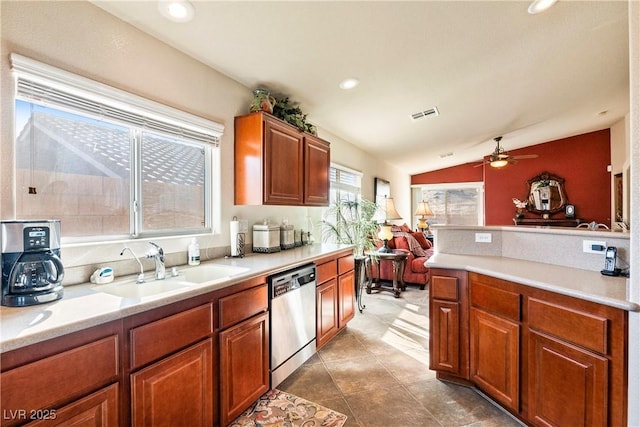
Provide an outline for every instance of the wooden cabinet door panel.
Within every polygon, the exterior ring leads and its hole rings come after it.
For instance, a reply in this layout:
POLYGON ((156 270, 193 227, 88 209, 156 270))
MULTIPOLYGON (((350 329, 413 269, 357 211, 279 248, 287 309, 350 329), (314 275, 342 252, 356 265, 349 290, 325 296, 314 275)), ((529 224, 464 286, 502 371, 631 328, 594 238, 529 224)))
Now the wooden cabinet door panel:
POLYGON ((502 404, 515 411, 519 411, 519 368, 520 328, 519 324, 490 314, 483 311, 472 308, 470 313, 471 329, 471 377, 475 383, 492 397, 502 404))
POLYGON ((555 339, 530 331, 529 336, 529 416, 536 426, 607 426, 608 396, 607 390, 608 376, 608 359, 555 339))
POLYGON ((317 302, 317 324, 316 322, 317 332, 316 343, 318 348, 330 340, 338 331, 338 291, 337 280, 334 278, 317 287, 316 304, 317 302))
POLYGON ((213 426, 213 342, 210 338, 174 355, 166 358, 142 370, 131 375, 132 421, 133 426, 213 426))
POLYGON ((220 333, 221 411, 221 423, 226 426, 264 393, 269 390, 269 318, 268 313, 263 313, 220 333))
POLYGON ((119 425, 118 406, 118 384, 114 384, 55 411, 49 410, 41 412, 43 419, 27 424, 30 427, 58 426, 73 427, 116 427, 119 425))
POLYGON ((433 300, 430 309, 430 369, 438 371, 443 371, 458 374, 460 373, 459 338, 460 304, 456 302, 433 300))
POLYGON ((304 197, 304 201, 305 205, 318 206, 328 206, 329 202, 329 179, 330 157, 330 148, 329 143, 317 138, 305 135, 305 157, 304 162, 305 166, 304 197))
POLYGON ((264 176, 264 203, 271 204, 301 205, 303 201, 303 143, 301 134, 294 133, 287 127, 279 122, 267 120, 265 124, 265 140, 264 157, 265 161, 264 176))
POLYGON ((354 281, 355 277, 353 270, 345 274, 344 274, 339 277, 339 287, 338 291, 339 301, 339 316, 338 327, 342 328, 355 316, 355 308, 354 304, 355 296, 355 285, 354 281))

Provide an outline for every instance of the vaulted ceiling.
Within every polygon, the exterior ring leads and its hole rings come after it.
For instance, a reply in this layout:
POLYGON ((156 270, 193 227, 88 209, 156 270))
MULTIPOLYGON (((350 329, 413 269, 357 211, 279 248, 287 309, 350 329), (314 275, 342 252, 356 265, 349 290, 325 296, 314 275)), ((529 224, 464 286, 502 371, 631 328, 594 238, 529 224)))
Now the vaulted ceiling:
POLYGON ((508 1, 192 1, 196 16, 189 23, 172 23, 161 16, 155 1, 91 1, 98 6, 245 85, 249 90, 260 87, 298 102, 310 122, 413 174, 481 159, 494 150, 494 136, 503 135, 502 145, 508 150, 609 127, 629 112, 628 32, 627 1, 559 1, 545 13, 533 15, 527 13, 528 2, 508 1), (339 89, 339 82, 348 77, 356 77, 361 83, 352 90, 339 89), (410 115, 436 106, 440 114, 413 120, 410 115))

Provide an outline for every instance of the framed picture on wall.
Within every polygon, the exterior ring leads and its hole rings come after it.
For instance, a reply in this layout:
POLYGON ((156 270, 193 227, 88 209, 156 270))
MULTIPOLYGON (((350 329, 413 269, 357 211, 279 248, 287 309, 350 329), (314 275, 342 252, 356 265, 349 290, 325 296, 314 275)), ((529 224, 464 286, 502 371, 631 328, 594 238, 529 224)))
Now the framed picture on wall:
POLYGON ((623 211, 623 174, 619 173, 614 175, 614 195, 615 217, 615 221, 619 222, 623 220, 624 216, 623 211))
POLYGON ((390 192, 390 185, 389 181, 375 177, 374 180, 374 196, 376 204, 381 206, 383 201, 385 197, 391 197, 390 192))

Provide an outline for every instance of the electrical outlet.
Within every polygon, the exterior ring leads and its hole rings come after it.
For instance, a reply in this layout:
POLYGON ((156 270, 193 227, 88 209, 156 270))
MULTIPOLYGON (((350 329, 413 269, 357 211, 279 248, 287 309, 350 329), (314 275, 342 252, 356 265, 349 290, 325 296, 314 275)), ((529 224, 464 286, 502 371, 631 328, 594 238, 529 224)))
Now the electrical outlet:
POLYGON ((492 241, 492 234, 490 233, 475 233, 475 242, 484 243, 491 243, 492 241))
POLYGON ((607 247, 606 242, 602 241, 584 240, 583 241, 583 252, 586 253, 595 253, 597 254, 604 253, 607 247))

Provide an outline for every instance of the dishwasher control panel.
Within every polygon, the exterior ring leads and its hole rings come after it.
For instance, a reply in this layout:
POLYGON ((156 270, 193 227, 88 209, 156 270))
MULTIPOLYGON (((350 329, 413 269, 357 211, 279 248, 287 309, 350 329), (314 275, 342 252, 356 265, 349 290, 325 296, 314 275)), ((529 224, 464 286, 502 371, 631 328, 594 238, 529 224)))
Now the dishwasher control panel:
POLYGON ((308 265, 289 270, 285 272, 269 277, 270 293, 272 299, 311 283, 315 283, 316 270, 314 264, 308 265))

